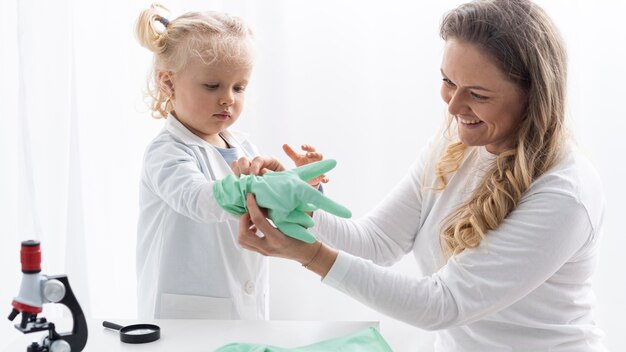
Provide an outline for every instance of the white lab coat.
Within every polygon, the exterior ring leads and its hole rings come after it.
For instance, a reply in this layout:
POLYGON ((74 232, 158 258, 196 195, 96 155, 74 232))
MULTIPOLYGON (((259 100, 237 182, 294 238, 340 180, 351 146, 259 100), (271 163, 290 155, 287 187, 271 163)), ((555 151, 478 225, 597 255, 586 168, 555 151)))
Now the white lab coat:
MULTIPOLYGON (((268 286, 267 261, 263 256, 241 248, 237 242, 238 218, 224 211, 214 199, 212 190, 213 182, 232 173, 230 167, 214 147, 189 131, 177 119, 170 115, 163 129, 146 149, 140 187, 140 211, 138 225, 137 249, 138 307, 140 318, 258 319, 267 319, 268 286)), ((230 145, 235 146, 247 157, 256 155, 256 148, 241 134, 226 132, 222 135, 230 145)))

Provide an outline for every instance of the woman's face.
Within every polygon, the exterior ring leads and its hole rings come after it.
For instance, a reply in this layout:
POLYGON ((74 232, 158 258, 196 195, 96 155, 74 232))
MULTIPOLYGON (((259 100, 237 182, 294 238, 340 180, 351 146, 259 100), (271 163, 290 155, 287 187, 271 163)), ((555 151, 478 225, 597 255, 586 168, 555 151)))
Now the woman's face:
POLYGON ((442 98, 448 105, 448 110, 457 122, 460 141, 469 146, 485 146, 489 152, 497 154, 514 145, 519 124, 522 120, 525 103, 525 98, 520 91, 491 60, 476 47, 466 42, 455 39, 447 39, 445 46, 441 69, 443 80, 441 91, 442 98))

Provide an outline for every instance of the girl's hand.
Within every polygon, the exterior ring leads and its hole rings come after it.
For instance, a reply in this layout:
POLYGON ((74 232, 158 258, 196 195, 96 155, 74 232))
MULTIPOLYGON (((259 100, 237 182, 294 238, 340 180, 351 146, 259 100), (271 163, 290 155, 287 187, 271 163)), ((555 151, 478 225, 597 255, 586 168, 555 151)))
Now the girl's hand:
POLYGON ((269 171, 283 171, 286 169, 284 167, 277 158, 269 156, 256 156, 251 160, 246 157, 242 157, 239 159, 232 162, 230 166, 235 176, 246 175, 262 175, 269 171))
MULTIPOLYGON (((316 152, 315 147, 308 145, 302 145, 301 148, 305 153, 303 154, 299 154, 291 148, 288 144, 284 144, 283 149, 289 158, 294 162, 297 167, 318 161, 323 160, 323 154, 316 152)), ((319 188, 321 183, 328 183, 329 181, 328 177, 323 174, 306 182, 315 188, 319 188)))

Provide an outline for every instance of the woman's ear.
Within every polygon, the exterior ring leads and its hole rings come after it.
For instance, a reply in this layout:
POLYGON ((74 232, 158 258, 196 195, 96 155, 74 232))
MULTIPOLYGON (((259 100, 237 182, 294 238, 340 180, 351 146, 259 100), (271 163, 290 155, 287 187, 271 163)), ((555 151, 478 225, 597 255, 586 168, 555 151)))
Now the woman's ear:
POLYGON ((157 84, 163 93, 167 95, 171 100, 174 96, 174 89, 173 76, 171 71, 157 71, 156 78, 157 84))

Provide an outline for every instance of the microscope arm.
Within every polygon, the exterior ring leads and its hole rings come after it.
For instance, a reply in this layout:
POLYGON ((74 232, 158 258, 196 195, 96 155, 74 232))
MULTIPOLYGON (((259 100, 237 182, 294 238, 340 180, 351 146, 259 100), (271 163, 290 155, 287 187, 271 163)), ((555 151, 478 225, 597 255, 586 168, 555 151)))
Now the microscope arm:
POLYGON ((87 343, 88 334, 87 323, 83 312, 72 290, 66 275, 58 275, 54 276, 48 276, 48 280, 59 280, 65 287, 65 293, 62 299, 57 302, 66 306, 71 312, 73 320, 73 327, 71 332, 59 333, 59 338, 69 343, 72 351, 82 351, 87 343))

